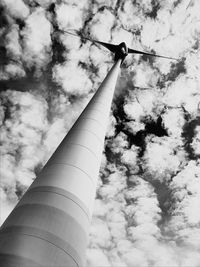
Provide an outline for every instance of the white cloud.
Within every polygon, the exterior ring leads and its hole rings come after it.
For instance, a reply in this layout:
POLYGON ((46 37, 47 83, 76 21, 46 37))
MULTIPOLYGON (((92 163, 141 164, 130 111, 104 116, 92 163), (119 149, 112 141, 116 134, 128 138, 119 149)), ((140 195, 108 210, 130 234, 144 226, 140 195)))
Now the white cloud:
POLYGON ((99 40, 105 42, 109 41, 111 36, 110 35, 110 31, 114 23, 114 16, 110 11, 106 10, 102 11, 104 12, 100 12, 96 13, 91 22, 90 34, 99 40))
POLYGON ((134 102, 125 104, 124 106, 124 110, 126 114, 127 114, 129 118, 132 118, 136 120, 140 120, 141 117, 145 114, 143 109, 141 105, 136 101, 134 102))
POLYGON ((153 179, 160 179, 162 182, 162 179, 170 179, 170 176, 178 171, 181 166, 184 161, 185 163, 185 157, 183 149, 181 147, 182 143, 177 143, 177 139, 173 139, 168 137, 164 137, 160 138, 156 137, 152 137, 145 141, 147 141, 147 146, 145 154, 146 167, 148 172, 151 173, 153 179))
POLYGON ((135 134, 141 130, 144 130, 145 126, 145 124, 143 122, 139 121, 132 121, 127 123, 127 127, 130 131, 131 133, 135 134))
POLYGON ((62 30, 63 29, 75 29, 77 30, 82 27, 83 22, 82 15, 82 11, 75 6, 67 4, 63 4, 63 3, 59 5, 56 10, 58 23, 62 30))
POLYGON ((22 66, 15 64, 8 64, 5 69, 6 72, 9 78, 21 78, 25 76, 25 72, 22 67, 22 66))
POLYGON ((47 106, 44 100, 29 93, 8 90, 8 91, 4 93, 4 98, 8 100, 12 104, 8 108, 10 113, 10 117, 2 127, 1 141, 4 145, 1 151, 1 190, 7 194, 7 198, 3 200, 4 205, 2 205, 2 214, 7 217, 7 208, 12 209, 17 202, 17 198, 16 192, 18 189, 23 190, 27 188, 35 177, 34 169, 40 162, 41 164, 45 152, 45 148, 41 146, 42 135, 47 129, 46 112, 47 106))
POLYGON ((107 257, 103 251, 99 249, 92 248, 87 251, 87 264, 88 266, 103 267, 101 266, 109 267, 111 266, 109 262, 107 257))
POLYGON ((107 60, 110 53, 106 51, 102 50, 104 49, 98 49, 100 48, 94 45, 93 44, 90 48, 90 52, 89 55, 92 61, 95 66, 99 66, 100 68, 99 72, 100 71, 102 70, 100 69, 105 69, 104 73, 102 73, 104 74, 99 76, 103 79, 103 76, 107 75, 106 74, 107 68, 104 63, 104 65, 102 65, 102 62, 105 62, 107 60))
POLYGON ((106 248, 110 246, 111 244, 110 236, 110 232, 106 223, 99 219, 97 219, 92 222, 96 225, 93 227, 91 227, 90 236, 91 236, 91 240, 95 240, 94 244, 92 243, 91 242, 91 247, 97 247, 106 248))
POLYGON ((12 25, 10 30, 6 36, 6 46, 8 53, 12 55, 15 59, 19 59, 22 53, 22 50, 19 41, 19 29, 17 25, 15 24, 13 25, 12 25))
POLYGON ((122 41, 122 40, 126 43, 128 47, 131 47, 132 45, 133 35, 129 32, 125 30, 120 27, 119 28, 115 28, 112 32, 112 43, 117 44, 121 43, 122 41))
POLYGON ((87 72, 82 68, 71 62, 66 62, 66 63, 62 65, 58 65, 54 67, 54 76, 56 81, 61 84, 64 90, 68 93, 75 95, 83 95, 88 93, 91 89, 92 84, 87 75, 87 72), (81 88, 80 86, 81 83, 81 88))
POLYGON ((104 196, 105 200, 105 201, 109 201, 111 199, 115 196, 117 197, 117 193, 122 192, 126 185, 125 184, 124 177, 121 176, 121 174, 116 172, 116 173, 111 174, 109 177, 109 184, 100 188, 99 191, 103 198, 104 196))
POLYGON ((115 132, 115 130, 116 120, 114 116, 110 115, 108 121, 108 123, 106 135, 107 137, 111 137, 114 136, 115 132))
POLYGON ((137 161, 138 159, 138 153, 139 149, 133 145, 132 145, 130 149, 126 150, 124 150, 122 155, 121 158, 121 162, 124 164, 128 165, 131 170, 134 171, 138 172, 138 167, 139 169, 137 161))
POLYGON ((25 4, 23 0, 14 0, 16 1, 10 0, 2 0, 4 5, 8 8, 8 10, 13 17, 20 18, 24 19, 25 18, 29 15, 29 9, 26 4, 25 4))
POLYGON ((124 261, 126 265, 125 266, 139 267, 148 266, 148 263, 145 257, 145 255, 143 251, 133 247, 129 250, 127 250, 123 253, 122 258, 124 261))
POLYGON ((181 137, 182 132, 182 128, 185 123, 183 111, 181 109, 173 108, 169 108, 164 114, 162 118, 163 118, 163 122, 165 126, 165 127, 168 131, 169 134, 174 136, 181 137))
POLYGON ((65 131, 65 123, 63 119, 57 118, 52 124, 49 128, 45 138, 44 143, 48 150, 48 151, 53 152, 59 144, 59 143, 62 139, 64 135, 65 131))
POLYGON ((120 21, 125 27, 130 28, 130 26, 132 30, 135 29, 140 29, 142 23, 142 19, 138 13, 138 8, 135 6, 133 4, 131 0, 126 0, 124 3, 123 11, 121 10, 118 11, 120 21), (134 19, 133 21, 133 17, 134 15, 134 19))
POLYGON ((28 66, 30 65, 31 66, 35 64, 40 67, 44 65, 50 60, 49 55, 51 51, 51 37, 50 39, 51 26, 45 15, 45 10, 40 7, 36 9, 32 13, 27 19, 26 22, 26 26, 23 30, 22 32, 24 39, 25 48, 23 56, 24 61, 25 61, 28 66))
POLYGON ((122 133, 120 133, 120 135, 119 133, 115 139, 114 139, 112 143, 109 143, 109 147, 111 148, 114 153, 121 153, 121 154, 123 153, 125 148, 127 148, 128 144, 127 140, 126 139, 126 135, 122 133))
POLYGON ((7 197, 10 196, 9 191, 10 191, 8 187, 6 193, 1 187, 0 189, 1 203, 1 207, 2 207, 4 208, 1 208, 0 219, 0 221, 1 225, 13 209, 15 202, 16 204, 17 198, 15 194, 14 201, 12 198, 12 201, 7 197))
POLYGON ((13 63, 9 63, 11 64, 6 65, 4 70, 0 70, 1 75, 0 80, 6 80, 20 78, 25 77, 25 75, 26 75, 24 70, 22 66, 18 64, 13 63))
POLYGON ((168 103, 173 107, 180 107, 182 104, 185 108, 185 109, 195 117, 197 115, 199 102, 200 102, 200 97, 199 92, 196 81, 193 79, 189 78, 186 76, 181 75, 179 78, 177 78, 175 82, 170 85, 164 97, 164 102, 168 103))
MULTIPOLYGON (((169 230, 173 231, 174 235, 174 239, 179 240, 180 244, 189 248, 192 248, 193 252, 198 251, 200 242, 199 235, 199 226, 200 218, 198 210, 199 196, 200 191, 199 188, 199 180, 200 174, 199 161, 190 161, 186 167, 176 176, 173 179, 170 185, 172 192, 173 201, 171 208, 171 217, 167 227, 169 230)), ((190 254, 190 250, 187 250, 186 257, 188 260, 192 260, 192 255, 190 254)), ((194 258, 194 262, 198 261, 198 257, 194 258)))

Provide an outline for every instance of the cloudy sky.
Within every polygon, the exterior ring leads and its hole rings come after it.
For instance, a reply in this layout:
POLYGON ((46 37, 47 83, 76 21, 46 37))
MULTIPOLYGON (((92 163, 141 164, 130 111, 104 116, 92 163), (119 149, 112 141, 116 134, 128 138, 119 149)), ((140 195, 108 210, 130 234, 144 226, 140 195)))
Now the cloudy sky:
POLYGON ((39 172, 92 96, 112 65, 112 55, 103 48, 77 37, 64 34, 61 30, 72 29, 81 30, 84 35, 100 40, 117 44, 124 41, 132 48, 178 58, 178 61, 135 55, 128 56, 121 70, 116 89, 106 138, 90 236, 87 254, 87 266, 140 267, 200 267, 200 75, 200 21, 199 16, 200 0, 62 0, 1 0, 0 9, 0 84, 1 164, 0 169, 1 185, 0 189, 1 203, 0 222, 2 223, 39 172))

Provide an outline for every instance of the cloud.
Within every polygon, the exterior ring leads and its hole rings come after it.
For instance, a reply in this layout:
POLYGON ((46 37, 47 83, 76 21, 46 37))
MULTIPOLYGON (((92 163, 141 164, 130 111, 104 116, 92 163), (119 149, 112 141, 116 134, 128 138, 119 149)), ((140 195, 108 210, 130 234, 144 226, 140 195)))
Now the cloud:
POLYGON ((125 104, 124 109, 125 113, 130 117, 133 116, 135 120, 140 120, 141 117, 144 116, 144 111, 141 106, 140 103, 136 102, 138 101, 136 99, 135 103, 129 103, 125 104))
POLYGON ((109 10, 105 9, 105 10, 101 12, 97 12, 93 18, 92 18, 90 30, 91 35, 96 37, 97 35, 99 40, 104 41, 106 42, 110 40, 110 31, 114 23, 114 16, 109 10))
POLYGON ((195 135, 193 139, 192 144, 191 144, 194 151, 197 156, 199 156, 200 154, 200 126, 197 126, 195 129, 195 135))
POLYGON ((103 251, 102 251, 99 249, 92 248, 94 249, 90 249, 89 253, 88 251, 87 260, 87 264, 88 266, 92 266, 94 263, 95 261, 95 266, 101 267, 102 266, 110 267, 111 266, 106 256, 103 251))
POLYGON ((122 152, 121 161, 123 164, 128 165, 130 169, 136 169, 138 172, 137 164, 138 154, 138 150, 139 150, 136 146, 132 145, 131 149, 125 150, 122 152))
POLYGON ((199 243, 200 241, 198 237, 199 229, 199 221, 200 219, 197 211, 198 207, 199 197, 199 180, 198 178, 200 173, 199 170, 199 161, 190 161, 186 167, 175 177, 173 179, 170 186, 172 191, 172 203, 170 211, 171 217, 169 221, 167 226, 168 230, 173 231, 174 237, 178 242, 184 249, 186 253, 186 257, 188 261, 194 262, 194 267, 197 266, 195 262, 198 262, 199 259, 197 255, 195 259, 192 260, 192 256, 190 255, 190 251, 194 251, 194 255, 198 251, 199 243))
POLYGON ((184 113, 182 109, 178 108, 169 108, 165 113, 163 116, 163 120, 165 127, 166 127, 169 134, 174 136, 181 137, 183 125, 185 124, 184 115, 184 113))
POLYGON ((29 14, 29 9, 27 5, 25 4, 23 0, 17 0, 14 2, 11 0, 3 0, 3 3, 8 10, 9 14, 16 18, 20 18, 25 19, 29 14))
POLYGON ((9 64, 5 67, 4 78, 6 80, 7 80, 11 78, 21 78, 25 76, 25 72, 22 66, 21 66, 17 64, 9 64))
MULTIPOLYGON (((41 164, 46 148, 41 146, 42 142, 42 135, 47 129, 46 112, 47 106, 44 100, 29 93, 25 93, 8 90, 9 91, 4 92, 2 102, 3 104, 7 103, 6 109, 4 111, 4 122, 1 128, 1 141, 4 145, 1 150, 1 189, 4 193, 4 197, 3 200, 5 204, 2 208, 6 210, 6 207, 11 207, 23 193, 31 183, 35 177, 35 173, 34 170, 37 164, 41 164)), ((3 211, 4 216, 8 215, 8 211, 3 211)))
POLYGON ((71 5, 69 4, 62 3, 62 4, 58 6, 56 10, 58 23, 61 28, 63 29, 67 28, 72 29, 77 29, 81 28, 83 23, 82 16, 82 11, 72 4, 71 5))
POLYGON ((149 137, 149 138, 148 142, 146 139, 147 145, 147 146, 144 158, 145 158, 147 169, 151 169, 148 171, 150 172, 152 176, 153 174, 152 179, 168 179, 172 176, 171 175, 177 172, 181 166, 182 162, 186 161, 185 160, 185 157, 183 149, 181 147, 182 143, 181 142, 178 144, 177 140, 171 139, 171 141, 169 137, 164 137, 160 138, 156 137, 149 137))
POLYGON ((119 17, 120 21, 124 27, 130 28, 135 31, 139 30, 141 27, 142 20, 140 16, 140 13, 138 13, 138 6, 135 6, 133 5, 131 0, 130 0, 123 2, 123 9, 120 9, 118 12, 119 17), (134 15, 135 19, 133 21, 133 17, 134 15))
POLYGON ((12 24, 10 31, 7 33, 6 38, 6 43, 7 53, 8 53, 14 58, 19 60, 22 53, 22 49, 20 43, 19 31, 19 27, 15 24, 13 26, 12 24))
POLYGON ((28 67, 30 67, 34 65, 37 67, 43 67, 48 63, 50 59, 49 55, 51 51, 51 36, 50 38, 51 27, 50 23, 47 19, 45 15, 45 10, 38 6, 26 20, 26 25, 22 32, 22 34, 24 41, 24 53, 23 58, 26 63, 28 67))
MULTIPOLYGON (((57 2, 54 0, 37 0, 37 2, 40 6, 44 8, 48 8, 51 4, 57 2)), ((28 0, 30 4, 32 3, 30 2, 32 1, 28 0)))
POLYGON ((170 105, 175 107, 183 105, 188 112, 193 114, 194 112, 194 116, 196 116, 198 111, 198 105, 200 101, 200 94, 199 96, 197 85, 195 80, 186 77, 182 75, 170 86, 164 98, 165 99, 166 97, 166 101, 171 104, 170 105))
POLYGON ((86 71, 82 68, 72 63, 67 63, 63 65, 59 65, 55 66, 54 73, 55 80, 62 85, 62 87, 67 93, 77 95, 83 95, 88 93, 91 89, 92 84, 87 75, 86 71), (80 89, 80 80, 82 82, 82 86, 80 89))

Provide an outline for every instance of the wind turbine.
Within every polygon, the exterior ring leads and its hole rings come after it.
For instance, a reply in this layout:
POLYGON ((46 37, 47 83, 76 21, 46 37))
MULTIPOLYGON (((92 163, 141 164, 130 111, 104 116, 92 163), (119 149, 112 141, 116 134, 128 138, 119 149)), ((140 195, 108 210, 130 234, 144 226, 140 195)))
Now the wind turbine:
POLYGON ((113 66, 96 92, 69 132, 67 134, 47 163, 3 224, 0 230, 0 267, 12 267, 16 266, 25 267, 35 267, 84 266, 85 262, 85 254, 96 189, 97 181, 106 131, 106 127, 108 119, 114 91, 120 67, 125 58, 129 53, 133 53, 163 57, 158 55, 151 54, 131 49, 123 42, 118 45, 115 45, 88 39, 91 41, 99 44, 107 48, 115 55, 114 59, 115 61, 113 66))
POLYGON ((79 31, 73 31, 76 33, 71 32, 68 30, 60 30, 60 32, 66 33, 74 36, 84 38, 82 39, 88 40, 93 43, 99 44, 103 46, 109 50, 110 52, 114 53, 114 61, 117 61, 118 59, 122 59, 122 63, 128 54, 139 54, 148 56, 164 58, 167 59, 178 60, 178 59, 161 55, 150 53, 145 52, 143 51, 132 49, 128 47, 127 46, 125 42, 122 42, 119 44, 118 45, 104 42, 92 39, 82 35, 83 34, 79 31))

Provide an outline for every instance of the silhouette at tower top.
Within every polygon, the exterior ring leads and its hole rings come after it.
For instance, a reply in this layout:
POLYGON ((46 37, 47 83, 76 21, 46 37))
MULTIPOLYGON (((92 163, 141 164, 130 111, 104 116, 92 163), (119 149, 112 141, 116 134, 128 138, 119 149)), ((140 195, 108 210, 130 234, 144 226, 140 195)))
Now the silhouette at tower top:
POLYGON ((91 42, 99 44, 103 46, 113 53, 115 54, 114 59, 116 61, 121 58, 122 62, 122 64, 124 60, 128 54, 139 54, 149 56, 158 57, 167 59, 178 60, 177 58, 169 57, 161 55, 150 53, 145 52, 143 51, 132 49, 128 47, 127 46, 125 42, 121 42, 121 43, 117 45, 100 41, 96 40, 83 36, 81 32, 79 31, 70 32, 69 30, 61 30, 61 32, 80 37, 83 39, 91 41, 91 42))

